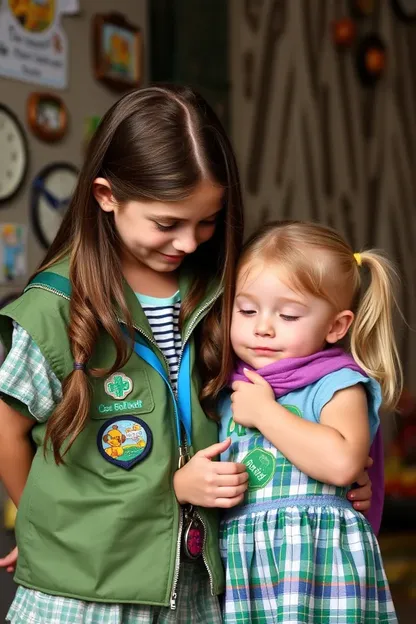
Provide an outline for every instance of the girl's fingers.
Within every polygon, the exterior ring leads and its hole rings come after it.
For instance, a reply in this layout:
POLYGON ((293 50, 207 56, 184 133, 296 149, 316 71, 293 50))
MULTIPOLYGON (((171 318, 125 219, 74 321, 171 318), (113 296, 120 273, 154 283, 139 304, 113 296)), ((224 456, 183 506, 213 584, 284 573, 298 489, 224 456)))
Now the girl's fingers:
POLYGON ((13 571, 15 563, 16 563, 18 555, 18 550, 16 546, 8 555, 3 558, 0 558, 0 567, 6 567, 7 572, 8 571, 13 571))
POLYGON ((217 486, 222 487, 231 486, 236 486, 247 483, 249 477, 247 471, 232 475, 224 475, 220 474, 216 476, 215 482, 217 486))
POLYGON ((371 502, 367 500, 368 501, 358 501, 353 503, 353 507, 358 511, 365 512, 369 510, 371 506, 371 502))
POLYGON ((234 475, 246 472, 247 468, 245 464, 230 462, 215 462, 211 465, 215 471, 217 475, 234 475))
POLYGON ((364 501, 371 502, 371 498, 372 492, 371 483, 367 483, 367 484, 361 487, 355 488, 348 493, 348 499, 355 501, 364 501))
POLYGON ((233 499, 243 494, 247 489, 247 484, 242 484, 242 485, 231 487, 222 487, 218 488, 215 494, 215 498, 226 499, 224 498, 233 499))
POLYGON ((214 507, 228 509, 240 504, 243 500, 245 495, 241 495, 233 498, 216 498, 214 507))

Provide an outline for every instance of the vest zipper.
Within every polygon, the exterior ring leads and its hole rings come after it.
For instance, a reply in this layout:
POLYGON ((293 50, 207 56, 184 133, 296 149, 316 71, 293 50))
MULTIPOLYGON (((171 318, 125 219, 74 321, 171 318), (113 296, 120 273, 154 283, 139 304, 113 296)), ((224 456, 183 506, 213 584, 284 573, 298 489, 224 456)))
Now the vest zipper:
MULTIPOLYGON (((170 606, 171 610, 176 610, 177 595, 176 590, 179 578, 180 568, 180 557, 183 526, 183 512, 182 508, 178 503, 179 509, 179 525, 176 549, 175 566, 170 602, 170 606)), ((162 356, 166 364, 168 372, 168 380, 176 400, 177 397, 177 391, 173 390, 168 362, 163 353, 155 341, 142 330, 133 324, 134 329, 146 338, 151 344, 155 346, 158 351, 162 356)), ((184 442, 181 435, 179 450, 179 468, 183 466, 186 463, 188 454, 188 449, 186 441, 184 442)), ((120 318, 118 322, 123 322, 120 318)))
POLYGON ((180 354, 178 361, 178 370, 179 370, 185 346, 192 332, 199 320, 201 315, 213 305, 218 298, 221 293, 222 289, 219 289, 208 302, 205 303, 203 307, 202 307, 194 318, 192 322, 189 326, 186 334, 184 337, 180 354))
POLYGON ((207 534, 206 526, 204 521, 198 512, 194 512, 202 524, 204 528, 204 534, 202 552, 202 557, 206 568, 208 573, 210 583, 211 595, 213 596, 215 595, 214 590, 213 578, 212 573, 208 564, 205 553, 206 538, 207 534))
MULTIPOLYGON (((215 294, 200 310, 191 323, 184 338, 178 362, 178 371, 179 371, 184 349, 188 340, 200 317, 217 299, 221 291, 219 289, 215 294)), ((181 507, 181 514, 180 527, 178 539, 178 544, 175 577, 171 595, 171 609, 175 611, 177 596, 176 589, 179 577, 180 559, 180 548, 182 536, 183 522, 183 512, 181 507)), ((211 595, 214 596, 214 589, 212 573, 207 561, 205 553, 207 530, 206 524, 197 511, 195 513, 204 528, 204 535, 202 551, 202 557, 209 576, 211 595)), ((180 450, 179 469, 189 460, 189 451, 185 433, 185 438, 182 442, 180 450)))
POLYGON ((64 298, 68 301, 70 301, 70 297, 66 295, 59 290, 57 290, 51 287, 35 284, 37 285, 29 285, 25 288, 24 292, 25 292, 33 288, 39 288, 39 289, 47 291, 60 296, 64 298))
POLYGON ((175 563, 175 567, 174 576, 171 594, 170 602, 170 606, 171 610, 176 610, 176 606, 177 596, 176 590, 179 578, 180 566, 180 550, 182 537, 183 523, 183 511, 180 506, 180 514, 179 529, 177 543, 175 563))

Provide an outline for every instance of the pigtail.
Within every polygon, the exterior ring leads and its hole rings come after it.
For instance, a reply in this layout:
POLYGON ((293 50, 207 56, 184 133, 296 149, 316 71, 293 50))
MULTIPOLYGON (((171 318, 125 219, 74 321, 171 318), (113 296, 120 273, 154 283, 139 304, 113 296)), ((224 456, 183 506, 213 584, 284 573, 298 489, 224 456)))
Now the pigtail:
POLYGON ((72 290, 70 304, 70 315, 68 329, 68 336, 74 361, 74 369, 62 382, 63 398, 47 422, 44 450, 46 454, 48 441, 51 443, 56 464, 62 464, 65 455, 84 428, 88 420, 91 400, 91 385, 89 379, 90 375, 97 377, 110 374, 122 368, 130 357, 131 349, 122 334, 114 307, 108 303, 113 301, 126 322, 129 335, 133 337, 132 319, 124 298, 122 273, 117 248, 117 239, 111 235, 110 218, 102 211, 98 212, 97 229, 88 233, 78 233, 74 241, 70 259, 70 278, 72 290), (102 329, 110 336, 116 346, 116 359, 110 370, 88 368, 88 364, 102 329), (91 253, 92 242, 89 237, 98 239, 97 253, 91 253))
POLYGON ((396 273, 391 263, 377 251, 369 250, 359 254, 359 263, 368 268, 370 275, 370 282, 359 303, 351 333, 351 352, 355 360, 365 371, 369 376, 380 382, 385 408, 394 409, 402 389, 402 369, 394 334, 393 319, 393 311, 397 304, 394 294, 394 284, 396 273))

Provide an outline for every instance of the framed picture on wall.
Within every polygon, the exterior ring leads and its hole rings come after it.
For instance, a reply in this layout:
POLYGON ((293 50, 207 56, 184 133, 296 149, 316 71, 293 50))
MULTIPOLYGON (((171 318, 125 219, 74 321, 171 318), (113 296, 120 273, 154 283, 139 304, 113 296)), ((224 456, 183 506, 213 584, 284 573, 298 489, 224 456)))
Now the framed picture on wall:
POLYGON ((27 108, 28 124, 34 134, 42 140, 49 142, 53 142, 62 138, 66 134, 68 123, 68 116, 66 107, 62 99, 58 96, 46 93, 33 93, 28 97, 27 108))
POLYGON ((143 44, 141 30, 127 21, 125 17, 117 12, 108 14, 96 14, 93 18, 93 52, 94 72, 95 78, 118 90, 124 90, 140 86, 142 77, 143 57, 143 44))

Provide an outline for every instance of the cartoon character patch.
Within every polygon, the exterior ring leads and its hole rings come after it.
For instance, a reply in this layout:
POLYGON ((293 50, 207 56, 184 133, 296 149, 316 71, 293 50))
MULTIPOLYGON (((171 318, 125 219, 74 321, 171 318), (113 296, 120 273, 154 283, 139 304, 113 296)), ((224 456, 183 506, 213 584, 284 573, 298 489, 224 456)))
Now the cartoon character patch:
POLYGON ((152 434, 148 425, 142 420, 133 416, 126 417, 115 417, 106 421, 98 432, 97 441, 98 448, 102 456, 109 462, 128 470, 138 463, 145 459, 150 452, 152 447, 152 434))

